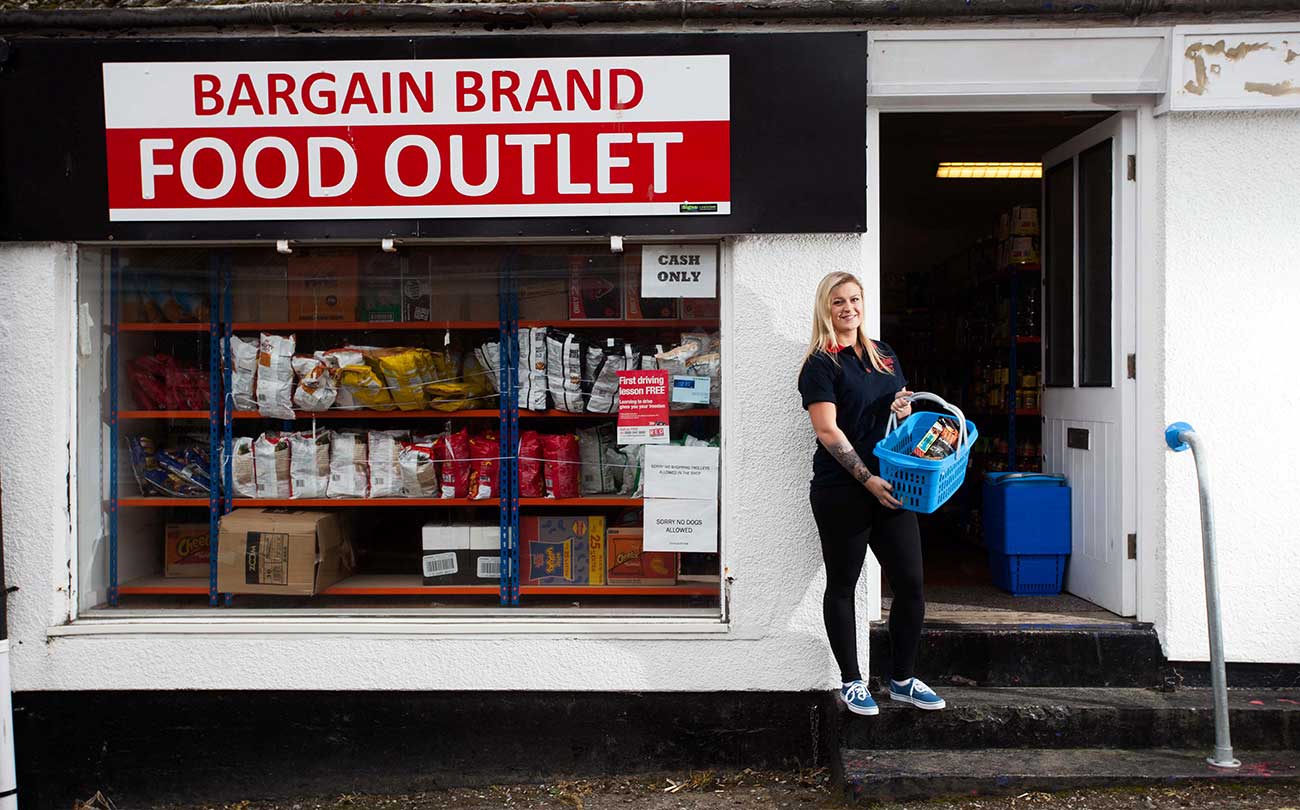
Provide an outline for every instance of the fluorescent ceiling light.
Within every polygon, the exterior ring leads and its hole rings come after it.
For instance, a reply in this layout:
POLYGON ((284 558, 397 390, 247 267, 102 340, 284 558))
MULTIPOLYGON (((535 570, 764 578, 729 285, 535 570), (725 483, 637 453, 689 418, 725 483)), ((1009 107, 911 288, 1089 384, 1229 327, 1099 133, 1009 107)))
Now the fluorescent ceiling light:
POLYGON ((936 178, 977 179, 1039 179, 1042 175, 1042 163, 1036 162, 941 162, 938 167, 936 178))

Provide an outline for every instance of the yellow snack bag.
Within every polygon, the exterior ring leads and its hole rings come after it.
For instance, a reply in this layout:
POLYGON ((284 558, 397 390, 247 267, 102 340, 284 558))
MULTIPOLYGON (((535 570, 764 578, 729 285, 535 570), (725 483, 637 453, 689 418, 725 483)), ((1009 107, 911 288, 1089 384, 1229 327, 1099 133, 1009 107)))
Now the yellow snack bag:
POLYGON ((361 365, 351 365, 340 367, 338 379, 340 388, 349 394, 352 401, 356 406, 375 410, 386 411, 394 410, 396 406, 383 378, 372 364, 368 357, 361 365))
POLYGON ((437 378, 432 376, 433 361, 431 352, 427 349, 417 348, 397 347, 370 352, 370 358, 378 365, 383 377, 387 381, 392 399, 400 410, 421 410, 427 406, 424 385, 437 378))

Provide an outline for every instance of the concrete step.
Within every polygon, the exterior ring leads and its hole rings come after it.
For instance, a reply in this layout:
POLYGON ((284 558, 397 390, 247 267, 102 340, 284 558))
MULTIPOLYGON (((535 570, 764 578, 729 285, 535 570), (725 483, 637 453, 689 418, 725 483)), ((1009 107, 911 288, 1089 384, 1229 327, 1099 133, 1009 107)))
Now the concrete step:
MULTIPOLYGON (((948 703, 943 711, 925 711, 889 700, 887 692, 874 693, 882 708, 878 716, 860 717, 841 710, 840 745, 850 749, 1145 748, 1214 748, 1213 693, 1208 689, 1182 689, 1169 693, 1151 689, 1042 687, 1032 688, 935 687, 948 703)), ((1300 750, 1300 690, 1229 690, 1229 719, 1233 745, 1248 750, 1300 750)))
MULTIPOLYGON (((943 685, 1005 687, 1158 687, 1165 681, 1165 661, 1153 626, 1147 623, 1120 622, 1097 625, 928 625, 924 628, 915 673, 932 686, 943 685)), ((887 627, 877 622, 870 629, 870 675, 881 682, 889 677, 891 660, 887 627)))
POLYGON ((1024 792, 1047 792, 1084 788, 1179 784, 1205 781, 1249 783, 1276 782, 1300 784, 1300 751, 1236 751, 1242 767, 1232 770, 1215 768, 1206 763, 1207 750, 1051 749, 983 750, 843 750, 841 763, 844 786, 849 799, 865 802, 979 794, 1017 795, 1024 792))

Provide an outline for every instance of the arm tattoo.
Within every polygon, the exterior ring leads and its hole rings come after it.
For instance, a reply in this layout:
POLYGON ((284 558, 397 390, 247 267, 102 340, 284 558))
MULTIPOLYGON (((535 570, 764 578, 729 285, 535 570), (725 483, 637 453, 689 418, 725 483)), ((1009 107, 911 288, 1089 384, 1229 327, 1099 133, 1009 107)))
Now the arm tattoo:
POLYGON ((873 475, 868 469, 849 442, 839 442, 827 448, 830 453, 856 480, 865 485, 873 475))

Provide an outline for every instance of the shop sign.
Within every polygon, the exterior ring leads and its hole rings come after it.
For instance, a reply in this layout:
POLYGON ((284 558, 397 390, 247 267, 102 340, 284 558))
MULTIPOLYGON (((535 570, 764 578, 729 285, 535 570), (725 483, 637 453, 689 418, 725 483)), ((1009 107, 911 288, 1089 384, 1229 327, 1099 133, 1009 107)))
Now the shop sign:
POLYGON ((715 246, 695 245, 647 245, 642 248, 641 275, 642 296, 653 298, 716 298, 717 250, 715 246))
POLYGON ((660 499, 646 498, 644 512, 644 532, 643 549, 648 551, 700 552, 709 553, 718 551, 718 506, 716 500, 660 499))
POLYGON ((666 445, 645 448, 645 465, 644 494, 648 498, 717 499, 720 448, 666 445))
POLYGON ((669 440, 669 374, 665 371, 618 371, 619 387, 619 399, 616 438, 618 444, 667 444, 669 440))
POLYGON ((187 62, 107 62, 102 66, 110 220, 116 222, 699 215, 726 215, 731 213, 729 55, 652 56, 430 60, 187 62))

